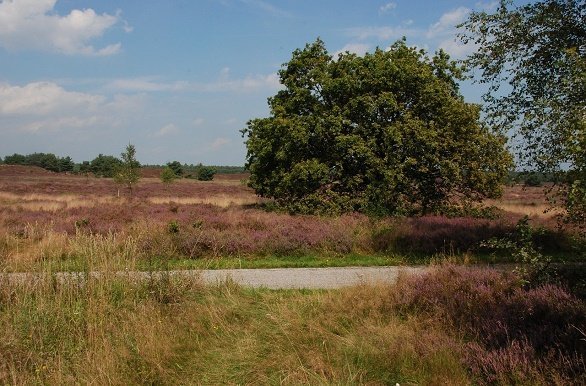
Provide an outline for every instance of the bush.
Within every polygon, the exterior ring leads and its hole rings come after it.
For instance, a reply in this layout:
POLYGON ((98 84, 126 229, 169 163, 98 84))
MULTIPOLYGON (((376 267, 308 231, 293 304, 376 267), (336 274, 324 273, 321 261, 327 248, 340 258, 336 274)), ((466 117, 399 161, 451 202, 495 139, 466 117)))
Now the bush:
POLYGON ((202 181, 212 181, 216 172, 216 170, 210 167, 200 166, 202 167, 199 167, 196 174, 197 178, 197 180, 202 181))
MULTIPOLYGON (((454 328, 457 334, 462 333, 472 341, 468 358, 470 368, 487 381, 494 378, 497 368, 508 368, 508 374, 516 374, 510 369, 523 369, 527 363, 540 363, 548 366, 569 379, 576 377, 585 377, 586 362, 586 308, 585 304, 561 288, 553 285, 546 285, 524 290, 517 276, 486 269, 469 269, 461 267, 448 266, 437 268, 430 273, 405 279, 391 295, 393 307, 403 314, 417 313, 432 316, 449 330, 454 328)), ((506 383, 515 383, 515 379, 507 379, 506 383)))
POLYGON ((510 227, 504 223, 472 218, 450 218, 442 216, 427 216, 404 219, 374 231, 372 238, 374 252, 395 252, 422 255, 432 255, 440 253, 464 253, 476 249, 481 242, 492 237, 502 237, 510 231, 510 227))

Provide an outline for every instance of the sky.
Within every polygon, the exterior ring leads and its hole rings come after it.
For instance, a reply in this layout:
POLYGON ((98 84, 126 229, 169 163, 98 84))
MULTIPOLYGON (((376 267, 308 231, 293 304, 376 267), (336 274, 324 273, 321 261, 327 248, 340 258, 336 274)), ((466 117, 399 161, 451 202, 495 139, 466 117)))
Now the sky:
MULTIPOLYGON (((267 99, 280 89, 277 72, 291 57, 291 52, 321 38, 331 54, 348 51, 360 54, 387 47, 405 35, 408 44, 433 52, 442 47, 455 58, 464 58, 474 47, 458 45, 455 25, 465 20, 471 10, 494 10, 496 3, 488 1, 360 0, 164 0, 0 0, 0 156, 44 152, 71 157, 77 162, 94 159, 98 154, 119 155, 130 142, 136 146, 138 160, 144 164, 162 164, 176 160, 187 164, 244 165, 246 150, 240 131, 250 119, 269 116, 267 99)), ((481 91, 478 86, 464 84, 461 91, 468 102, 480 102, 481 91)))

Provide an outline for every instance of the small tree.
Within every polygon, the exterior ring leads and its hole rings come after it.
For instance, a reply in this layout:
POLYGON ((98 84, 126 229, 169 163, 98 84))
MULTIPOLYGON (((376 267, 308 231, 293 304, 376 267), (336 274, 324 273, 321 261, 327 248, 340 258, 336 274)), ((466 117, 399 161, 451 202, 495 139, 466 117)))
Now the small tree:
POLYGON ((173 170, 173 169, 168 166, 163 169, 163 170, 160 175, 160 178, 162 182, 168 186, 172 183, 173 183, 177 176, 173 170))
POLYGON ((114 175, 114 179, 116 183, 125 185, 129 190, 130 197, 132 194, 132 189, 134 184, 139 180, 140 176, 140 163, 135 159, 136 151, 134 145, 130 144, 126 148, 125 152, 121 153, 122 161, 120 165, 117 169, 114 175))

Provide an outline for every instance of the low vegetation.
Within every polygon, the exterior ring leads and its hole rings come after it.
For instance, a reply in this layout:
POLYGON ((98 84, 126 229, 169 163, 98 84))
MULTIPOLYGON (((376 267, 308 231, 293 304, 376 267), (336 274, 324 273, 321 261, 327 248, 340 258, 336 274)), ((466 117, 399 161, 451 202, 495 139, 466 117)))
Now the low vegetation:
POLYGON ((551 285, 525 290, 514 276, 493 271, 448 267, 439 267, 423 277, 405 277, 395 286, 365 286, 333 291, 276 291, 243 289, 229 282, 215 287, 204 287, 195 279, 190 281, 167 279, 137 283, 104 275, 101 280, 88 279, 81 284, 64 284, 50 280, 24 284, 2 284, 0 293, 0 383, 7 384, 138 384, 172 384, 189 382, 205 384, 414 384, 431 385, 504 384, 561 385, 586 383, 585 307, 583 303, 560 288, 551 285))

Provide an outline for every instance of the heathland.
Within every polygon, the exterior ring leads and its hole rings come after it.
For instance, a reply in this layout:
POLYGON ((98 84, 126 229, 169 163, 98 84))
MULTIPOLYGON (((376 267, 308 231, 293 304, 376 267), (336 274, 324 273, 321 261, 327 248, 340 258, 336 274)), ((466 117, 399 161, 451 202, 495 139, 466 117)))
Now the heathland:
POLYGON ((558 229, 555 210, 550 212, 541 187, 506 186, 503 198, 484 203, 493 209, 461 216, 432 215, 409 218, 371 218, 357 213, 333 217, 289 214, 271 209, 271 201, 260 199, 243 182, 248 175, 217 175, 213 181, 179 180, 165 185, 151 169, 139 182, 130 196, 110 179, 52 173, 35 167, 0 165, 0 268, 1 272, 32 271, 46 273, 46 281, 12 284, 2 280, 0 294, 0 383, 27 384, 176 384, 578 384, 586 382, 586 314, 582 265, 585 244, 569 229, 558 229), (437 266, 424 276, 403 278, 393 286, 365 286, 329 291, 245 289, 229 282, 208 288, 197 281, 166 278, 139 283, 122 280, 111 273, 122 270, 154 270, 229 267, 272 267, 431 264, 437 266), (527 245, 513 245, 515 240, 529 242, 539 258, 547 262, 548 283, 526 282, 516 273, 477 268, 495 263, 513 263, 527 245), (103 272, 101 279, 90 279, 79 285, 51 280, 52 271, 103 272), (507 248, 494 248, 494 240, 508 240, 507 248), (529 230, 529 240, 518 235, 529 230))

